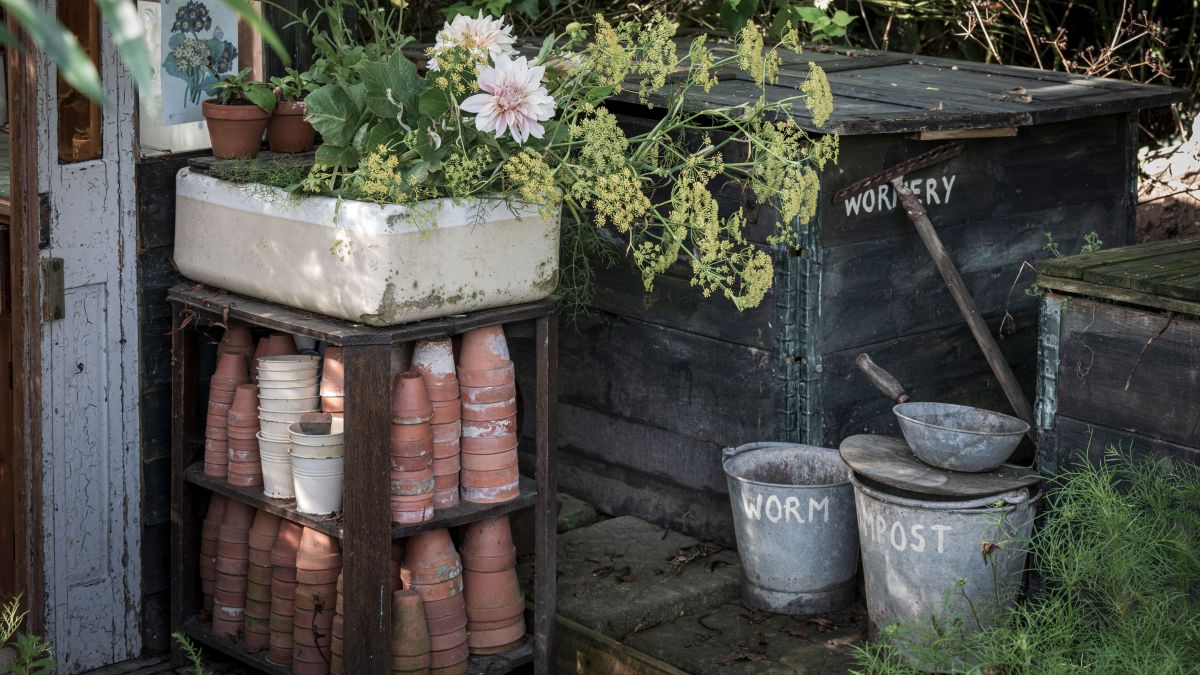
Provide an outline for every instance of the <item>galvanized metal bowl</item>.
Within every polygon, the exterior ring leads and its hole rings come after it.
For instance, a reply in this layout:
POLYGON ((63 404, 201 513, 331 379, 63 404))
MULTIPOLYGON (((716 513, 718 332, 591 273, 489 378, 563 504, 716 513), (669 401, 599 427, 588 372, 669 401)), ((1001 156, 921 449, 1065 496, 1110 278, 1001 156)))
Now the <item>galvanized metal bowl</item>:
POLYGON ((962 472, 982 472, 994 470, 1009 458, 1022 438, 1029 430, 1028 424, 1018 418, 969 406, 928 402, 909 402, 897 405, 893 409, 908 445, 920 460, 935 467, 962 472))

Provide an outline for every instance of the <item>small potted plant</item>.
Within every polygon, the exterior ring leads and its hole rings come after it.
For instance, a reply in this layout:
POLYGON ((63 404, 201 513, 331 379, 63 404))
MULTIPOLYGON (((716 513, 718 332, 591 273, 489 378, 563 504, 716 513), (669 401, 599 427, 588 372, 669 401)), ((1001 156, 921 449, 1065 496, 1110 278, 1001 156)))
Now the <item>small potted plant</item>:
POLYGON ((313 83, 306 75, 288 67, 286 76, 272 78, 270 82, 274 87, 277 103, 267 128, 267 137, 270 150, 282 153, 291 153, 306 152, 314 147, 316 135, 314 127, 304 119, 306 109, 304 98, 313 90, 313 83))
POLYGON ((218 97, 203 101, 202 111, 207 123, 213 154, 221 158, 252 158, 258 155, 262 137, 277 101, 273 89, 265 83, 250 81, 251 68, 245 68, 238 73, 222 75, 213 88, 218 97))

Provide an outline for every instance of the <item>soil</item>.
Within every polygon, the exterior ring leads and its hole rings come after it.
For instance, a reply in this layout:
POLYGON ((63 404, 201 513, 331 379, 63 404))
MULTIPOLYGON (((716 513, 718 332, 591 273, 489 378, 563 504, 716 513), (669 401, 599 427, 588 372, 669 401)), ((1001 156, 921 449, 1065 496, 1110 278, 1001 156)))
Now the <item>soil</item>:
POLYGON ((1139 185, 1139 202, 1137 214, 1137 241, 1142 242, 1200 235, 1200 116, 1193 121, 1190 138, 1179 144, 1144 154, 1140 157, 1142 175, 1139 185))

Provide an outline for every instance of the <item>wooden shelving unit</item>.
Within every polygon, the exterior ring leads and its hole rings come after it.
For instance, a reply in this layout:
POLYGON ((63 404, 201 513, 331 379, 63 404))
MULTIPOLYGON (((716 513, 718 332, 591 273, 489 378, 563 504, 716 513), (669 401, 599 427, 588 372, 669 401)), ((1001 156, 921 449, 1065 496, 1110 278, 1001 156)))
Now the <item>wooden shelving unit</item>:
POLYGON ((388 596, 390 541, 430 529, 455 526, 533 506, 535 513, 535 575, 532 633, 520 648, 501 655, 471 657, 469 673, 497 675, 532 661, 536 673, 552 672, 555 612, 556 499, 555 436, 557 321, 551 300, 384 328, 360 325, 203 287, 179 287, 167 294, 174 311, 172 341, 172 628, 227 656, 262 671, 282 675, 291 671, 268 661, 263 653, 249 653, 239 644, 211 633, 209 624, 200 618, 198 563, 202 510, 208 493, 218 493, 342 539, 345 579, 344 672, 360 675, 389 673, 390 600, 388 596), (535 423, 535 479, 522 478, 519 498, 503 504, 468 504, 438 511, 433 521, 417 525, 394 525, 391 521, 388 489, 390 404, 390 358, 392 345, 498 324, 532 324, 536 350, 535 423), (299 514, 292 500, 267 499, 260 488, 237 487, 203 473, 201 461, 204 405, 199 396, 201 375, 198 371, 199 328, 232 320, 283 333, 309 337, 344 349, 346 399, 345 466, 348 490, 339 517, 299 514))

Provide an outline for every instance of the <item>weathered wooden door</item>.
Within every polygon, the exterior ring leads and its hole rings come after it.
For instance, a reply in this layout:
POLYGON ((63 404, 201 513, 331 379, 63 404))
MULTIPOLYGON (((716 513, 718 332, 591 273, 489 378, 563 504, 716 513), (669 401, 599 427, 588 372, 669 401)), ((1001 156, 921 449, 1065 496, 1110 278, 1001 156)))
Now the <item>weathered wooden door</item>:
POLYGON ((41 5, 71 28, 98 64, 110 107, 94 106, 60 82, 50 62, 43 60, 39 81, 39 189, 47 205, 40 253, 44 302, 41 349, 42 455, 42 547, 46 633, 54 645, 60 672, 75 672, 136 656, 140 650, 140 476, 137 396, 138 368, 135 216, 133 90, 106 30, 101 30, 94 3, 77 0, 40 0, 41 5))

